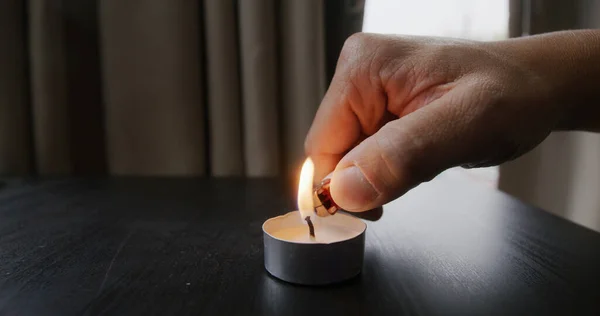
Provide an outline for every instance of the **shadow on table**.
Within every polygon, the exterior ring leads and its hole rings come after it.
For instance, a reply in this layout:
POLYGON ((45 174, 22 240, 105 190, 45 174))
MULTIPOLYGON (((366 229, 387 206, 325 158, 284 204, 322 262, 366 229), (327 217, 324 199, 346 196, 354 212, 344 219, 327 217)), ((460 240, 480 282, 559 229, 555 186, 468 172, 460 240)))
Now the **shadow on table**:
POLYGON ((328 290, 333 290, 338 289, 360 285, 362 282, 362 273, 350 279, 345 281, 327 285, 316 285, 318 286, 295 284, 283 281, 275 277, 266 271, 266 277, 270 279, 274 282, 281 284, 278 286, 287 286, 292 287, 305 288, 317 291, 328 290))
POLYGON ((275 278, 265 271, 261 281, 260 290, 257 302, 261 315, 289 315, 291 310, 295 314, 311 315, 318 314, 344 314, 348 315, 356 313, 361 307, 361 294, 363 281, 361 275, 345 282, 332 285, 322 286, 310 286, 296 285, 285 282, 275 278))
MULTIPOLYGON (((345 282, 323 286, 312 286, 296 285, 279 280, 265 271, 258 286, 258 293, 255 299, 255 304, 261 315, 313 315, 317 314, 344 315, 357 315, 370 314, 375 315, 387 312, 385 308, 381 309, 381 299, 389 299, 389 295, 377 292, 379 289, 373 286, 376 281, 371 279, 382 277, 377 273, 373 273, 372 269, 377 266, 377 256, 366 253, 363 272, 357 276, 345 282)), ((396 315, 403 315, 408 306, 404 306, 406 298, 396 297, 393 304, 396 315)))

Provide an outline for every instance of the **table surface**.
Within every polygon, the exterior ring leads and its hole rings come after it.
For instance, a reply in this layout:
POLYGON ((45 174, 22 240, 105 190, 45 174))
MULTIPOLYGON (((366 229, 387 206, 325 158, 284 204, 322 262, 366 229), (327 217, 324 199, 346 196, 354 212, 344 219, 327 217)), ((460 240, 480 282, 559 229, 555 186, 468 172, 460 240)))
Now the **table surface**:
POLYGON ((138 314, 251 315, 424 315, 499 315, 598 314, 600 310, 600 234, 576 225, 520 202, 494 190, 475 183, 444 174, 385 207, 382 219, 368 225, 364 269, 360 276, 346 283, 325 287, 294 286, 275 279, 264 270, 261 225, 265 219, 287 212, 294 203, 283 197, 282 182, 274 180, 210 179, 76 179, 10 180, 0 190, 0 315, 138 314))

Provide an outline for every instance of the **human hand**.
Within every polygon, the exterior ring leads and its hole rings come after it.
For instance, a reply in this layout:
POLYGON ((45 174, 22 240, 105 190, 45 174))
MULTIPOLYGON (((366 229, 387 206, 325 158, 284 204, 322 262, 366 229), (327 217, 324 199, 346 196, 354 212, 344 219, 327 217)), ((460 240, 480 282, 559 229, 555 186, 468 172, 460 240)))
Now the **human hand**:
POLYGON ((331 182, 331 195, 339 206, 348 211, 363 211, 375 208, 400 196, 410 189, 434 177, 443 170, 455 166, 475 167, 495 165, 520 156, 541 142, 552 130, 560 127, 563 118, 568 116, 561 104, 563 89, 559 89, 555 74, 544 69, 562 56, 546 56, 546 64, 537 64, 535 46, 544 47, 540 39, 488 43, 432 38, 356 34, 347 40, 339 59, 335 75, 318 111, 306 140, 305 149, 316 165, 316 179, 320 179, 333 170, 331 182))

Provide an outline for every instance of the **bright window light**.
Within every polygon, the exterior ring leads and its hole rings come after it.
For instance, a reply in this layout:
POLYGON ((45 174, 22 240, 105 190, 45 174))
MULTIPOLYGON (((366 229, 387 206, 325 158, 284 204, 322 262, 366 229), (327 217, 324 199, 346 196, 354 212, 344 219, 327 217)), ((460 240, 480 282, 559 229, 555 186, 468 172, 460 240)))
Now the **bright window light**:
POLYGON ((508 37, 508 0, 372 0, 366 0, 363 31, 374 33, 434 36, 452 37, 479 40, 500 40, 508 37))

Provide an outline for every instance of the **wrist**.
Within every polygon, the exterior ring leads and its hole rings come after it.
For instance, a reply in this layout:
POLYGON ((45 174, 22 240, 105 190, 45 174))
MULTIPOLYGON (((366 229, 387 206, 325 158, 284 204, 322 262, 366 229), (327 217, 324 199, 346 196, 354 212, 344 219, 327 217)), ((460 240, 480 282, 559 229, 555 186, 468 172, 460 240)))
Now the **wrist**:
POLYGON ((525 38, 519 41, 521 63, 532 71, 538 79, 539 87, 542 94, 540 98, 541 113, 546 113, 554 119, 554 130, 598 130, 600 126, 600 94, 597 87, 597 82, 600 82, 600 32, 593 30, 559 32, 525 38))
POLYGON ((499 46, 499 50, 505 54, 507 59, 518 64, 534 77, 535 87, 524 87, 524 89, 533 89, 538 96, 535 106, 539 106, 540 115, 544 115, 553 120, 554 130, 600 130, 600 92, 596 86, 600 79, 600 31, 592 30, 581 30, 550 33, 542 35, 520 38, 494 44, 499 46))

